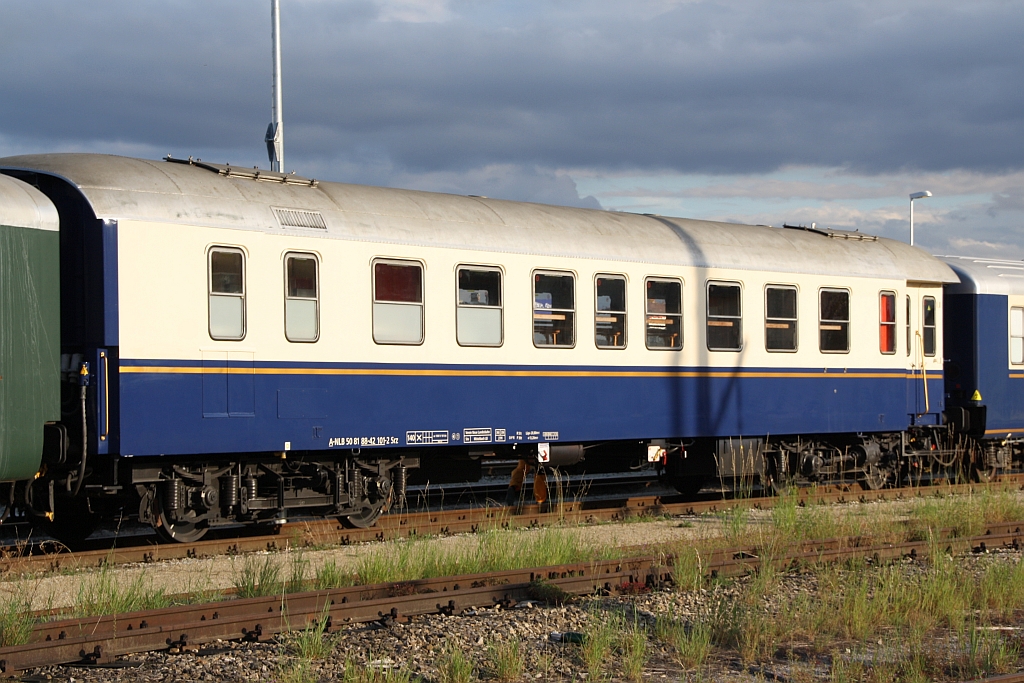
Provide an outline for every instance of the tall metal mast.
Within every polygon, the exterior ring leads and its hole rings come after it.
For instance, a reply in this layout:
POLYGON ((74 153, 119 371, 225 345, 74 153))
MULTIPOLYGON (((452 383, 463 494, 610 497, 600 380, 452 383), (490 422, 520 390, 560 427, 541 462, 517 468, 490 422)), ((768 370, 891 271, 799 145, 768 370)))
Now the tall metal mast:
POLYGON ((281 49, 280 28, 280 13, 279 0, 271 0, 273 57, 273 90, 272 121, 268 127, 265 139, 272 171, 279 172, 284 172, 283 104, 282 91, 281 49))

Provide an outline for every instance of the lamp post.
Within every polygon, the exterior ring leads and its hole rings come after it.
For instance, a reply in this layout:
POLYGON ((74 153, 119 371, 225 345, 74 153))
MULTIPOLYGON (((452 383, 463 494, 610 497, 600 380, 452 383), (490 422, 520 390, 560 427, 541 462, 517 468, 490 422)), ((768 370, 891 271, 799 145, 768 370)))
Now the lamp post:
POLYGON ((279 0, 271 0, 273 81, 272 96, 272 121, 268 127, 265 137, 272 172, 284 172, 283 107, 281 55, 280 18, 279 0))
POLYGON ((931 197, 932 193, 929 191, 919 191, 921 192, 916 192, 909 195, 910 201, 910 245, 914 246, 914 229, 913 206, 914 199, 919 199, 931 197))

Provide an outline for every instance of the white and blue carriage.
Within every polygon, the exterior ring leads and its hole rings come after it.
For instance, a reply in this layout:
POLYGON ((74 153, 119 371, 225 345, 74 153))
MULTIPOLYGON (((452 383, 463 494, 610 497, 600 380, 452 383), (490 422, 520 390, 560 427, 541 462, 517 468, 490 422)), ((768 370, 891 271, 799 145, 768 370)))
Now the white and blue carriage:
POLYGON ((860 233, 728 224, 322 182, 213 164, 60 154, 3 158, 2 172, 38 188, 57 206, 61 233, 61 344, 68 388, 88 363, 89 383, 84 436, 72 407, 43 458, 52 463, 58 507, 82 468, 87 497, 120 501, 138 495, 141 516, 177 539, 192 539, 216 524, 267 520, 299 509, 368 524, 402 492, 408 467, 501 455, 548 454, 554 464, 569 465, 585 457, 618 460, 623 469, 650 457, 684 491, 710 476, 758 475, 763 483, 850 478, 874 487, 897 481, 910 452, 943 449, 943 286, 958 280, 947 264, 905 244, 860 233))

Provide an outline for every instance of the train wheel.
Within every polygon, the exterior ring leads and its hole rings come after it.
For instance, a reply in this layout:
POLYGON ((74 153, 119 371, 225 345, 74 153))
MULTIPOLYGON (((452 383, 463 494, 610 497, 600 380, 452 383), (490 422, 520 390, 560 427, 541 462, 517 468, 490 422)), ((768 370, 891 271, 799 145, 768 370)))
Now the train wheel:
POLYGON ((382 502, 374 506, 365 508, 359 513, 340 517, 343 524, 352 528, 368 528, 373 526, 384 511, 384 506, 382 502))
POLYGON ((367 494, 362 500, 361 510, 357 513, 346 515, 340 518, 344 525, 354 528, 368 528, 374 525, 383 512, 389 509, 394 497, 394 489, 391 479, 385 476, 380 476, 372 483, 367 494))
POLYGON ((995 466, 990 466, 988 467, 975 465, 971 467, 972 478, 979 483, 990 483, 999 475, 999 468, 995 466))
POLYGON ((159 514, 159 524, 156 528, 158 535, 166 541, 185 543, 190 543, 200 540, 210 530, 204 521, 199 522, 192 520, 179 520, 171 521, 162 509, 159 514))
POLYGON ((861 486, 867 490, 878 490, 884 487, 888 482, 889 472, 880 468, 874 464, 869 464, 866 469, 864 476, 860 481, 861 486))

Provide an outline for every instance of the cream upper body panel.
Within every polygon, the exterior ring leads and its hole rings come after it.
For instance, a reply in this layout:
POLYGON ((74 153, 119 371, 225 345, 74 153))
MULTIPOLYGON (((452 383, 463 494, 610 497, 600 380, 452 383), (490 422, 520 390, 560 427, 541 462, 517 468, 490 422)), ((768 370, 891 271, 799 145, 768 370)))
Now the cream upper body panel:
MULTIPOLYGON (((717 268, 670 267, 605 260, 350 242, 306 236, 279 236, 187 225, 170 232, 163 223, 120 221, 118 230, 121 358, 197 360, 205 352, 255 353, 254 361, 340 362, 417 364, 631 366, 820 368, 824 370, 920 368, 921 356, 916 346, 906 353, 904 297, 912 297, 912 326, 920 328, 920 298, 931 295, 941 307, 941 288, 879 278, 855 278, 717 268), (406 260, 423 264, 424 296, 424 336, 421 345, 376 344, 373 339, 372 264, 375 259, 406 260), (456 336, 457 268, 461 265, 496 267, 502 271, 503 343, 498 347, 459 346, 456 336), (215 247, 239 248, 245 256, 246 333, 241 341, 216 341, 210 338, 207 315, 208 250, 215 247), (570 348, 537 348, 533 342, 533 277, 538 269, 575 275, 575 345, 570 348), (319 264, 319 339, 314 343, 289 342, 284 335, 285 259, 288 253, 314 254, 319 264), (682 283, 683 349, 676 351, 647 349, 644 286, 647 277, 678 278, 682 283), (742 348, 738 351, 709 351, 706 342, 706 285, 710 281, 741 285, 742 348), (600 274, 623 275, 626 280, 626 348, 602 349, 595 344, 595 278, 600 274), (765 349, 765 287, 771 285, 796 286, 798 349, 793 353, 770 352, 765 349), (819 348, 819 298, 822 288, 850 291, 849 352, 824 354, 819 348), (879 296, 883 290, 897 294, 897 353, 881 354, 879 347, 879 296)), ((941 371, 941 349, 924 363, 930 371, 941 371)))
POLYGON ((879 293, 884 290, 912 299, 911 323, 918 331, 922 296, 934 296, 941 308, 941 286, 958 280, 947 264, 901 242, 852 233, 776 228, 610 212, 325 182, 315 184, 267 174, 272 180, 257 180, 194 165, 85 154, 55 154, 0 159, 0 167, 60 176, 79 188, 98 218, 118 221, 118 268, 121 359, 195 359, 206 353, 254 354, 254 360, 434 364, 822 368, 941 369, 941 347, 933 358, 906 352, 904 306, 897 305, 897 354, 881 354, 879 348, 879 293), (384 345, 373 343, 372 262, 377 258, 419 260, 424 266, 423 344, 384 345), (499 347, 460 347, 456 339, 456 269, 460 263, 499 266, 503 271, 503 344, 499 347), (237 247, 245 253, 245 339, 217 342, 209 336, 207 251, 214 246, 237 247), (575 345, 571 348, 537 348, 533 342, 533 273, 540 268, 575 274, 575 345), (319 261, 319 339, 314 343, 289 343, 284 334, 284 258, 290 251, 315 253, 319 261), (644 283, 648 276, 674 277, 683 280, 683 348, 679 351, 650 350, 645 344, 644 283), (709 351, 706 342, 706 286, 709 279, 741 283, 742 343, 740 351, 709 351), (621 274, 627 278, 626 347, 600 350, 595 343, 595 275, 621 274), (771 283, 798 287, 798 351, 776 354, 765 349, 765 286, 771 283), (849 352, 824 354, 819 348, 819 292, 824 287, 850 290, 849 352))

